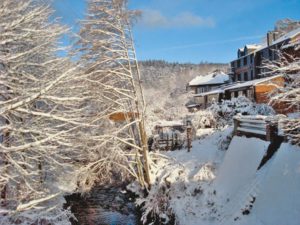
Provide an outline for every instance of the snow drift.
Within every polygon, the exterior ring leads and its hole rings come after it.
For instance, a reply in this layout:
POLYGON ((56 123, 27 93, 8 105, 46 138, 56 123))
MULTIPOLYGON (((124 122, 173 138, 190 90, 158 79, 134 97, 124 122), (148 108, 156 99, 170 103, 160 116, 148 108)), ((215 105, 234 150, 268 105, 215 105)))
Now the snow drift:
POLYGON ((255 174, 260 163, 270 143, 256 138, 248 138, 235 136, 232 141, 226 154, 223 162, 219 170, 219 173, 215 181, 215 185, 217 192, 226 197, 226 198, 230 198, 234 196, 240 188, 246 186, 249 181, 254 178, 255 174))

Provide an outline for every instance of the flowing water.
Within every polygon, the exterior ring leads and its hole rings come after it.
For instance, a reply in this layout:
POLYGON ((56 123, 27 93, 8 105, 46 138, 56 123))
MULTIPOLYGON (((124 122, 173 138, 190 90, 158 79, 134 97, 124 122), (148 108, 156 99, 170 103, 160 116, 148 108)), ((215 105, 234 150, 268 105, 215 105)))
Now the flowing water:
POLYGON ((83 197, 78 194, 74 194, 66 197, 67 202, 67 206, 71 206, 71 210, 76 217, 77 221, 72 219, 72 224, 75 225, 140 225, 138 209, 135 207, 134 202, 133 196, 125 191, 120 187, 105 188, 97 187, 92 190, 88 195, 83 197))

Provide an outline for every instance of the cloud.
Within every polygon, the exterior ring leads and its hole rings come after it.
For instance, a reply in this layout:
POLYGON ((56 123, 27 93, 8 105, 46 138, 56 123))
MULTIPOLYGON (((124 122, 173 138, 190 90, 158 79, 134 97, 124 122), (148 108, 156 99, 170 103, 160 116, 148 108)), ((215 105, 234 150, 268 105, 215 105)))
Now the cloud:
POLYGON ((162 14, 160 11, 156 10, 145 10, 142 12, 142 16, 139 22, 139 25, 152 28, 173 28, 194 27, 214 27, 215 25, 215 21, 211 18, 204 18, 194 14, 191 12, 183 12, 176 15, 172 17, 168 17, 162 14))

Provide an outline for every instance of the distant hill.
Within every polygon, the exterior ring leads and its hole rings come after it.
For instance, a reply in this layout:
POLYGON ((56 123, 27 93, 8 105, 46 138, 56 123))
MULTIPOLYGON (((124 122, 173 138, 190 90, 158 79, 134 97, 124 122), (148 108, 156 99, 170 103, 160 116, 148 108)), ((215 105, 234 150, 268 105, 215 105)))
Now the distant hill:
POLYGON ((185 88, 184 84, 188 83, 192 79, 196 76, 203 74, 204 75, 216 69, 226 69, 228 64, 212 63, 207 63, 205 62, 197 64, 185 63, 172 63, 161 60, 149 60, 147 61, 140 61, 139 64, 141 72, 142 79, 145 88, 152 88, 156 86, 157 88, 162 87, 167 88, 169 85, 171 89, 175 88, 185 88))

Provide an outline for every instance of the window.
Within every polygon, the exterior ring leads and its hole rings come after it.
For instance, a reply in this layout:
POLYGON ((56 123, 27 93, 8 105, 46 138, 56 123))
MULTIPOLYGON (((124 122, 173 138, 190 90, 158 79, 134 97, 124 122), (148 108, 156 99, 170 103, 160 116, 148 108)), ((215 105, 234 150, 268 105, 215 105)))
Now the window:
POLYGON ((247 57, 244 57, 243 60, 243 65, 246 66, 247 64, 247 57))
POLYGON ((249 89, 248 91, 247 89, 247 97, 251 100, 254 98, 253 93, 253 89, 249 89))
POLYGON ((253 74, 253 70, 251 70, 251 75, 250 79, 253 80, 254 79, 253 74))
POLYGON ((240 61, 239 59, 237 62, 237 68, 239 68, 241 66, 240 61))
POLYGON ((241 74, 238 74, 237 80, 240 81, 241 81, 241 74))
POLYGON ((268 58, 271 59, 272 59, 272 50, 270 48, 268 51, 268 58))
POLYGON ((197 89, 197 93, 195 94, 207 92, 211 90, 212 89, 208 86, 203 86, 205 87, 198 87, 197 89))
POLYGON ((246 71, 244 74, 244 80, 247 81, 248 81, 248 73, 246 71))
POLYGON ((231 68, 234 68, 235 66, 235 62, 231 62, 231 68))
POLYGON ((250 62, 252 65, 253 61, 253 55, 250 55, 250 62))

